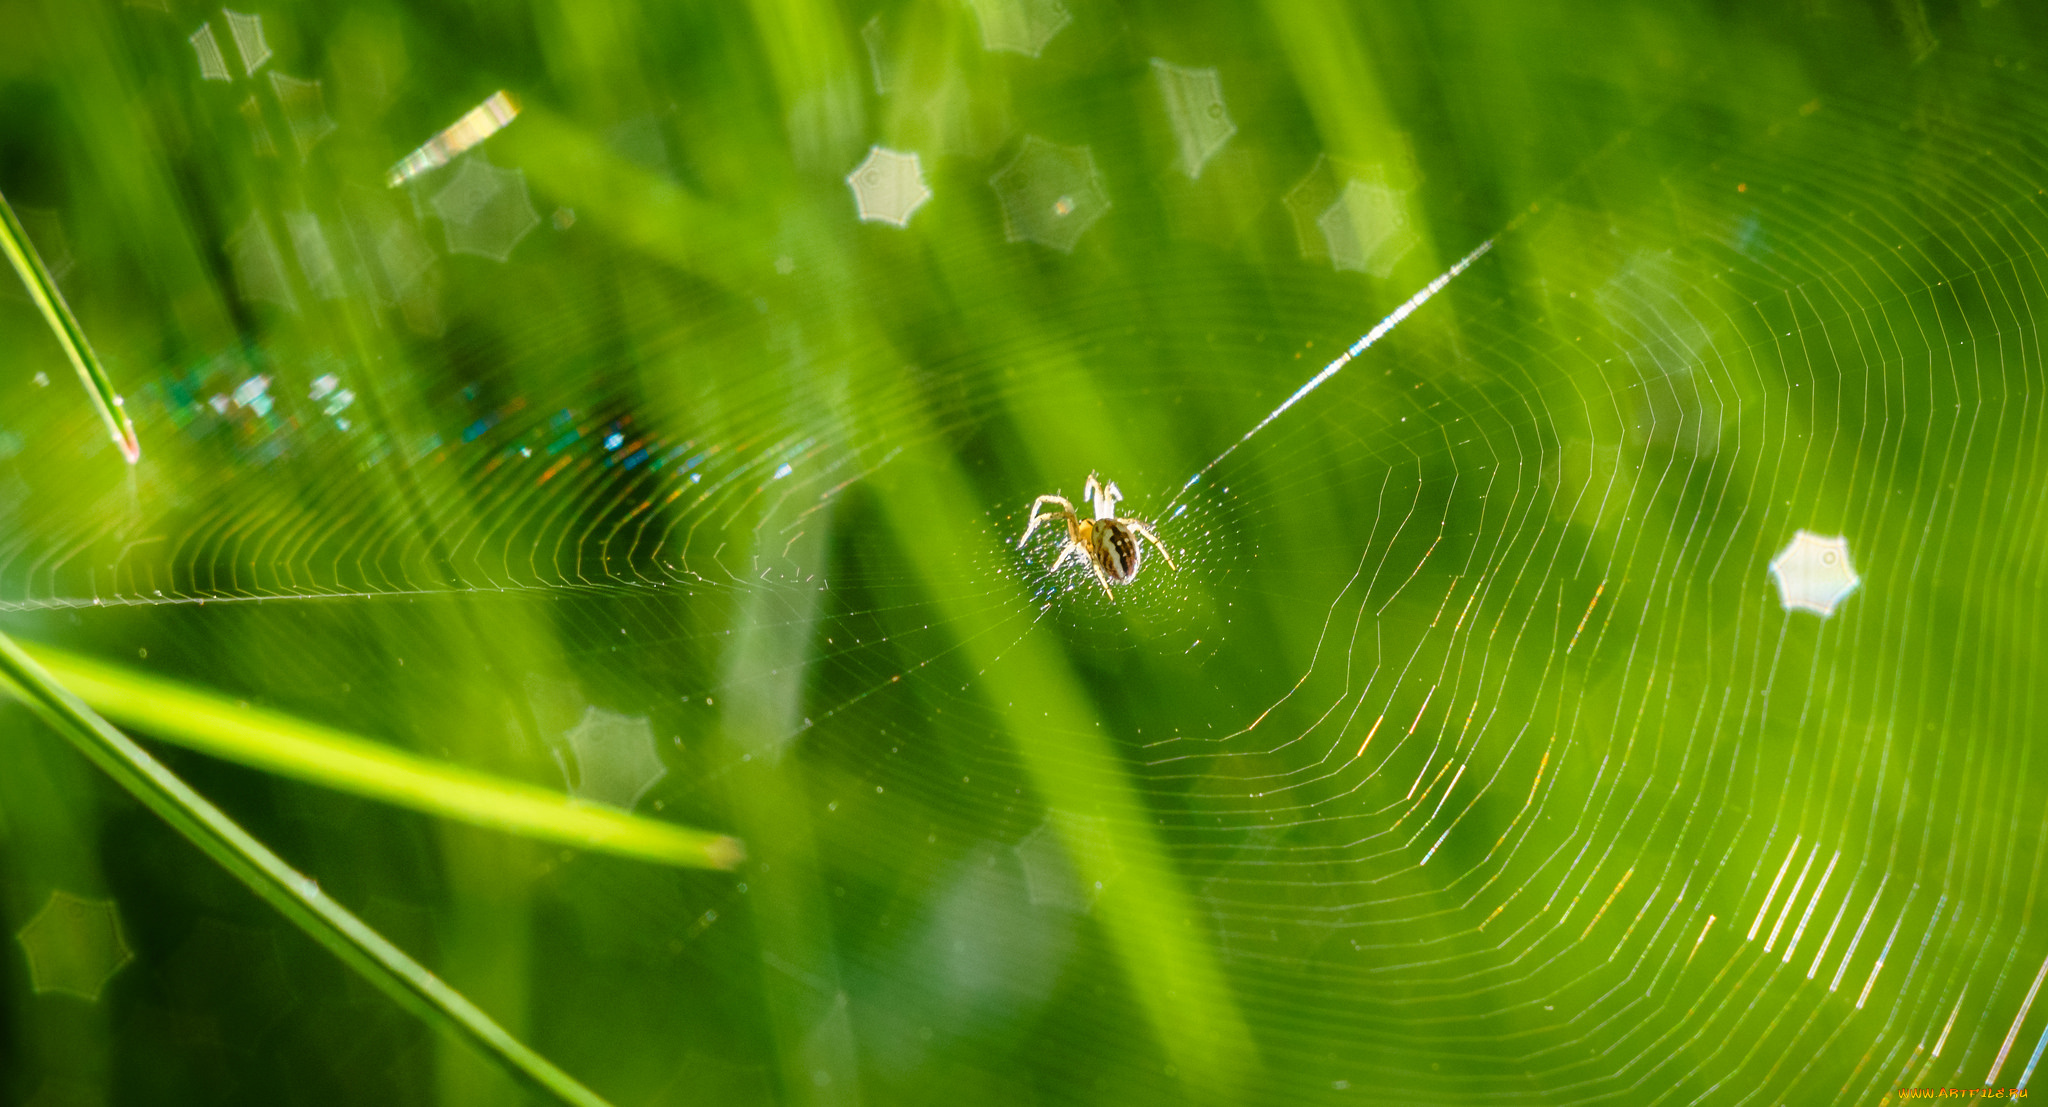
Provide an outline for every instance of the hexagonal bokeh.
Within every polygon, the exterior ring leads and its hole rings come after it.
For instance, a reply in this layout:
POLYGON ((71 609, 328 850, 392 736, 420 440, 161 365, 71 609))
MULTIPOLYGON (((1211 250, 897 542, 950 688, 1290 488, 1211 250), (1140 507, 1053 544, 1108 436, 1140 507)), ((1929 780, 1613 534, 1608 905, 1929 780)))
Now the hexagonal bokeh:
POLYGON ((876 145, 872 147, 867 158, 849 174, 846 180, 854 194, 859 218, 865 222, 882 222, 905 228, 913 213, 933 196, 923 178, 920 160, 916 152, 902 153, 876 145))
POLYGON ((1860 577, 1852 568, 1846 536, 1822 536, 1800 529, 1788 545, 1770 562, 1770 570, 1778 585, 1784 609, 1809 611, 1824 617, 1831 615, 1842 601, 1860 585, 1860 577))
POLYGON ((1219 72, 1214 68, 1200 69, 1175 66, 1155 56, 1151 65, 1178 143, 1182 171, 1190 178, 1198 178, 1203 168, 1227 143, 1237 130, 1223 101, 1219 72))
POLYGON ((590 705, 577 724, 563 736, 573 755, 576 771, 571 793, 578 798, 595 801, 630 810, 644 792, 668 772, 655 750, 653 732, 647 716, 627 716, 590 705))
POLYGON ((203 24, 187 38, 197 56, 202 80, 228 82, 233 79, 229 71, 211 22, 203 24))
POLYGON ((296 147, 302 159, 323 139, 337 129, 337 125, 325 108, 321 81, 295 78, 278 71, 271 71, 268 77, 286 119, 296 147))
POLYGON ((1110 207, 1088 146, 1060 146, 1036 136, 1027 136, 1018 154, 989 181, 1002 202, 1007 237, 1012 241, 1028 240, 1070 253, 1080 236, 1110 207))
POLYGON ((228 24, 233 41, 243 63, 245 73, 252 77, 273 56, 263 29, 261 14, 246 14, 222 8, 222 13, 228 24))
POLYGON ((285 211, 284 217, 288 233, 303 276, 316 295, 323 300, 338 299, 345 295, 340 268, 317 215, 307 210, 285 211))
POLYGON ((430 203, 443 224, 449 252, 474 254, 501 262, 506 261, 517 244, 540 223, 539 217, 532 203, 523 171, 493 166, 479 155, 466 156, 451 181, 431 198, 430 203))
POLYGON ((1408 224, 1404 194, 1379 183, 1354 179, 1348 180, 1334 202, 1318 219, 1332 263, 1337 269, 1369 273, 1378 278, 1388 277, 1399 260, 1417 243, 1418 237, 1408 224))
POLYGON ((284 258, 276 240, 259 212, 253 214, 227 242, 228 252, 240 292, 245 299, 266 301, 296 313, 298 307, 284 258))
POLYGON ((27 957, 32 987, 37 993, 62 993, 95 1002, 110 979, 134 958, 123 935, 115 903, 85 898, 54 890, 43 907, 17 934, 27 957))
POLYGON ((1342 185, 1352 174, 1332 161, 1327 155, 1319 154, 1306 174, 1283 196, 1282 201, 1294 225, 1302 257, 1309 261, 1320 262, 1328 259, 1327 245, 1318 220, 1335 202, 1342 185))
POLYGON ((969 0, 979 19, 985 48, 991 51, 1007 51, 1033 57, 1038 56, 1053 37, 1071 21, 1071 15, 1059 0, 969 0))
POLYGON ((1085 914, 1090 912, 1097 896, 1124 868, 1114 859, 1113 840, 1106 818, 1098 816, 1080 816, 1056 811, 1012 849, 1024 871, 1028 898, 1032 904, 1085 914), (1079 872, 1070 854, 1078 854, 1089 870, 1104 879, 1091 885, 1079 872))

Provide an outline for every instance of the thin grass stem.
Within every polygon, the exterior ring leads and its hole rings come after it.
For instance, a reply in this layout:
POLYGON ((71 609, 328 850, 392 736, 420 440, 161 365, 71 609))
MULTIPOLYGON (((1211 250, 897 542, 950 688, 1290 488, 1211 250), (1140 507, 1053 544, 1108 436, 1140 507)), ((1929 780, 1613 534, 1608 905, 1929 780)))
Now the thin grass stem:
POLYGON ((310 936, 391 997, 440 1030, 472 1046, 522 1084, 569 1105, 600 1107, 607 1102, 512 1036, 475 1005, 324 893, 315 881, 298 872, 68 690, 8 636, 0 632, 0 669, 21 700, 123 787, 310 936))
POLYGON ((56 284, 4 195, 0 195, 0 246, 22 278, 30 294, 68 356, 118 450, 131 466, 140 460, 140 446, 132 423, 125 410, 124 403, 56 284))

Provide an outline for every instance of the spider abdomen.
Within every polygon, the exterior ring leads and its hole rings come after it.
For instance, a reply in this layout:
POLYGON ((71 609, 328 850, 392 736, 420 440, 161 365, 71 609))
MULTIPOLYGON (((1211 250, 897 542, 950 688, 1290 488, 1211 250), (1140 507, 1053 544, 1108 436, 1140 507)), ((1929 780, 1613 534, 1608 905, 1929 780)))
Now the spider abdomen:
POLYGON ((1140 544, 1137 537, 1128 526, 1115 519, 1094 520, 1092 538, 1094 559, 1111 583, 1124 583, 1133 579, 1139 570, 1142 558, 1140 544))

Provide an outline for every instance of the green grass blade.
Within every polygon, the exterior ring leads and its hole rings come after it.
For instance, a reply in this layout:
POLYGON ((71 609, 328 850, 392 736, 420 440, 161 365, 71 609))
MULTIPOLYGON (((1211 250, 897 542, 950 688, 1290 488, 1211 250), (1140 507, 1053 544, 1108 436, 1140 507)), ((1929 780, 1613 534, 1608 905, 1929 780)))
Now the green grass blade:
POLYGON ((117 447, 132 466, 140 459, 140 445, 122 400, 72 312, 4 195, 0 195, 0 246, 22 278, 30 294, 63 347, 117 447))
POLYGON ((389 995, 439 1029, 472 1045, 521 1083, 567 1104, 597 1107, 607 1102, 520 1042, 476 1006, 321 891, 317 883, 295 870, 64 687, 9 637, 0 632, 0 670, 27 706, 142 802, 300 928, 389 995))
MULTIPOLYGON (((1256 1061, 1251 1035, 1217 953, 1191 921, 1197 914, 1129 771, 1094 721, 1095 708, 1081 681, 1047 635, 1025 634, 1002 646, 999 658, 989 636, 968 636, 962 644, 1017 749, 1022 766, 1048 810, 1098 818, 1099 838, 1084 838, 1059 829, 1062 845, 1083 886, 1116 883, 1118 894, 1095 901, 1091 913, 1121 962, 1141 1011, 1184 1080, 1228 1103, 1244 1098, 1244 1080, 1256 1061)), ((953 460, 937 450, 910 455, 883 500, 889 518, 939 606, 960 626, 972 619, 960 598, 987 595, 993 586, 967 571, 984 556, 970 545, 983 538, 969 527, 929 528, 930 520, 972 519, 977 510, 976 499, 953 460)), ((939 435, 911 430, 905 440, 931 442, 939 435)))
POLYGON ((528 837, 680 867, 732 869, 744 858, 744 846, 735 838, 578 801, 551 790, 420 757, 393 747, 277 712, 247 706, 220 695, 37 644, 22 647, 70 691, 98 711, 159 739, 256 769, 431 814, 528 837))

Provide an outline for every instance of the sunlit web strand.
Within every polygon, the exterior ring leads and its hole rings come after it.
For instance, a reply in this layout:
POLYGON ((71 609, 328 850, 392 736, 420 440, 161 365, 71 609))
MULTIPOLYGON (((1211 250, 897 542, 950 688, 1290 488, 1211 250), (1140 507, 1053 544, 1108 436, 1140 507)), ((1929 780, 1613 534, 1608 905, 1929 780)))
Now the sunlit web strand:
POLYGON ((1418 309, 1493 247, 1495 239, 1490 237, 1413 295, 1291 395, 1249 431, 1188 479, 1167 506, 1171 506, 1207 473, 1243 444, 1334 375, 1418 309))

